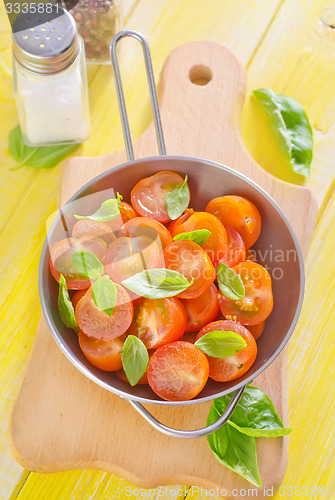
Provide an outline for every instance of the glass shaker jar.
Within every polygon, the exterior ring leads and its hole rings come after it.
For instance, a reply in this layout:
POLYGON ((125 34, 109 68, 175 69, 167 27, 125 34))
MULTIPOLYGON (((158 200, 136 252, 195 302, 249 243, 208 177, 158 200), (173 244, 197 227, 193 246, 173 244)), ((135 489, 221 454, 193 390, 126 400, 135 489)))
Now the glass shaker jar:
POLYGON ((59 5, 44 4, 56 11, 44 17, 43 13, 29 11, 18 15, 13 25, 13 84, 19 120, 24 142, 31 146, 40 146, 84 142, 88 138, 90 130, 90 121, 84 45, 82 39, 78 36, 75 22, 72 16, 59 5))
POLYGON ((98 63, 110 63, 110 44, 114 35, 122 29, 122 0, 80 0, 70 11, 76 21, 78 30, 84 40, 87 61, 98 63))

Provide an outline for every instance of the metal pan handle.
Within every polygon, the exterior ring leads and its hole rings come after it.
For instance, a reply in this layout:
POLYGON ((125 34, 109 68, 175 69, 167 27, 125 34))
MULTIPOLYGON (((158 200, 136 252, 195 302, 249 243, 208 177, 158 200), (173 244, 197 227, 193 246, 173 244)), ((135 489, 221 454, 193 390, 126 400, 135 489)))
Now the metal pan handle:
POLYGON ((171 437, 186 438, 193 438, 205 436, 217 430, 225 424, 230 417, 238 403, 243 393, 246 386, 242 386, 241 388, 235 391, 226 409, 217 421, 210 425, 199 429, 187 431, 174 429, 165 425, 160 422, 145 408, 138 402, 126 398, 122 398, 132 405, 135 410, 150 424, 157 430, 171 437))
POLYGON ((160 155, 166 155, 166 151, 158 103, 151 57, 149 47, 144 37, 138 32, 130 30, 124 30, 115 35, 111 43, 111 59, 113 68, 116 87, 119 108, 122 124, 124 138, 128 160, 131 161, 135 160, 131 136, 122 83, 118 61, 116 48, 118 43, 122 38, 129 37, 134 38, 139 41, 142 46, 146 70, 150 96, 156 132, 159 150, 160 155))
MULTIPOLYGON (((111 57, 116 87, 118 101, 127 155, 129 161, 134 161, 134 154, 125 101, 116 48, 118 43, 122 38, 129 37, 134 38, 140 42, 142 46, 152 107, 157 138, 160 155, 166 155, 166 151, 160 115, 156 90, 150 51, 149 47, 144 37, 138 32, 129 30, 124 30, 115 35, 111 43, 111 57)), ((233 394, 232 398, 223 414, 216 422, 204 428, 188 431, 180 430, 171 428, 161 423, 145 408, 138 402, 123 397, 142 417, 156 429, 169 436, 183 438, 192 438, 205 436, 219 429, 230 417, 243 393, 245 385, 233 394)))

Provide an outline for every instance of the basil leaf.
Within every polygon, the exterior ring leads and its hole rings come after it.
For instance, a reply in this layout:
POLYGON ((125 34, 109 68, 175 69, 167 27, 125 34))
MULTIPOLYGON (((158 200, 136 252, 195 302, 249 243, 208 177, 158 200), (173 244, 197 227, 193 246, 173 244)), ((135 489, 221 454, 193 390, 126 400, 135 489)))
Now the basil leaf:
POLYGON ((122 360, 123 368, 130 384, 133 386, 137 384, 146 371, 148 366, 149 358, 148 352, 144 344, 137 336, 129 335, 126 339, 123 347, 121 356, 122 360))
POLYGON ((99 278, 103 274, 104 270, 103 264, 101 262, 94 254, 88 251, 81 250, 73 253, 71 261, 73 266, 78 273, 87 278, 94 280, 99 278))
POLYGON ((211 233, 209 230, 205 229, 200 229, 202 230, 195 230, 190 232, 186 232, 178 234, 173 238, 174 241, 181 240, 189 240, 193 241, 199 245, 199 246, 203 246, 207 241, 211 233))
MULTIPOLYGON (((249 436, 262 437, 276 437, 286 435, 290 433, 292 429, 288 428, 284 428, 283 424, 271 400, 264 391, 256 387, 248 385, 244 392, 228 422, 232 426, 241 432, 249 436)), ((215 400, 213 404, 218 412, 222 414, 231 399, 231 395, 227 395, 215 400)))
POLYGON ((193 284, 193 278, 190 283, 183 275, 176 271, 162 268, 145 270, 133 276, 122 281, 122 286, 123 285, 133 292, 141 296, 151 299, 155 299, 168 297, 172 297, 179 294, 193 284))
POLYGON ((59 313, 62 321, 66 327, 73 329, 77 332, 79 332, 79 328, 75 318, 74 309, 71 301, 69 295, 65 278, 61 273, 59 283, 58 307, 59 313))
POLYGON ((247 346, 246 342, 241 336, 236 333, 229 331, 213 331, 206 334, 197 340, 194 345, 199 349, 206 354, 211 357, 220 358, 231 356, 247 346))
POLYGON ((177 219, 184 211, 188 207, 190 200, 190 191, 187 182, 188 177, 186 174, 184 181, 178 185, 171 191, 166 194, 165 198, 165 202, 167 209, 168 214, 171 220, 177 219))
POLYGON ((217 277, 218 285, 220 289, 224 296, 232 300, 237 300, 243 298, 245 295, 245 289, 241 277, 232 269, 226 265, 222 263, 220 263, 217 270, 217 277))
POLYGON ((263 88, 254 91, 253 95, 267 113, 273 126, 274 132, 278 135, 281 147, 288 158, 295 172, 306 177, 310 177, 310 169, 313 153, 313 136, 312 129, 307 116, 301 105, 293 99, 285 95, 276 94, 270 89, 263 88))
MULTIPOLYGON (((208 443, 217 460, 231 470, 237 473, 256 486, 261 487, 262 485, 257 464, 256 447, 255 438, 243 434, 233 427, 226 423, 221 428, 207 436, 208 443)), ((220 415, 216 408, 212 404, 208 417, 207 426, 217 421, 220 415)))
POLYGON ((105 274, 92 283, 92 295, 94 302, 98 308, 104 312, 108 315, 111 316, 117 301, 117 288, 113 281, 105 274))
POLYGON ((112 198, 104 201, 96 212, 90 215, 85 216, 75 215, 74 213, 74 217, 78 219, 90 219, 96 221, 103 222, 111 220, 117 217, 120 213, 120 204, 123 197, 117 192, 117 198, 112 198))
POLYGON ((30 147, 24 144, 21 130, 19 124, 13 129, 11 130, 8 136, 8 144, 9 152, 13 159, 14 159, 20 164, 17 166, 10 169, 15 170, 23 166, 29 166, 29 167, 46 169, 54 167, 67 156, 78 148, 80 144, 75 144, 51 146, 30 147))

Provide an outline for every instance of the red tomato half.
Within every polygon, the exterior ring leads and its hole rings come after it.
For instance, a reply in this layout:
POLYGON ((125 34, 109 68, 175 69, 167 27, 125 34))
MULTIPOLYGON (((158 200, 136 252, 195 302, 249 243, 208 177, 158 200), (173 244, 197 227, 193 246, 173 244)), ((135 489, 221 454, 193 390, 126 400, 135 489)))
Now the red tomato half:
POLYGON ((224 225, 229 225, 239 232, 244 241, 246 248, 250 248, 255 243, 259 236, 261 229, 261 216, 256 206, 250 201, 244 197, 230 195, 232 196, 224 196, 216 198, 210 201, 206 208, 206 211, 217 216, 224 225))
POLYGON ((225 358, 216 358, 208 356, 209 366, 209 376, 217 382, 225 382, 234 380, 244 375, 254 362, 257 354, 257 345, 255 340, 248 330, 243 326, 233 321, 217 321, 211 323, 202 329, 197 336, 196 340, 208 333, 214 331, 231 331, 236 333, 242 337, 246 342, 247 346, 233 355, 225 358))
POLYGON ((123 237, 119 238, 109 246, 105 259, 105 272, 110 276, 113 281, 120 283, 124 280, 146 269, 155 268, 158 262, 159 256, 159 248, 156 242, 147 236, 139 236, 133 238, 123 237))
POLYGON ((189 232, 197 230, 206 229, 211 233, 206 243, 202 247, 209 255, 213 263, 219 262, 226 250, 228 240, 226 231, 223 225, 217 217, 206 212, 197 212, 193 214, 187 214, 187 218, 183 215, 175 222, 179 221, 180 222, 174 225, 170 224, 169 229, 173 237, 180 233, 189 232))
POLYGON ((129 327, 133 318, 133 305, 128 293, 121 285, 116 284, 117 290, 117 302, 111 316, 107 315, 96 306, 93 300, 91 288, 88 291, 79 301, 75 309, 75 315, 77 323, 81 331, 86 335, 100 340, 109 341, 121 336, 129 327))
POLYGON ((169 342, 180 339, 183 335, 185 331, 187 320, 186 312, 181 300, 175 297, 170 298, 152 299, 143 298, 134 309, 134 319, 127 333, 137 336, 145 345, 149 349, 157 348, 169 342))
POLYGON ((162 223, 167 223, 171 220, 168 215, 165 200, 166 194, 171 191, 184 180, 180 175, 170 171, 161 171, 151 176, 143 179, 135 185, 131 192, 131 202, 136 211, 142 216, 152 218, 162 223))
POLYGON ((240 274, 242 280, 245 288, 245 297, 238 300, 232 300, 225 297, 220 292, 219 297, 220 306, 222 314, 228 319, 234 320, 246 325, 255 325, 265 320, 271 313, 273 306, 273 296, 272 291, 271 278, 267 270, 259 264, 246 261, 241 263, 233 268, 236 273, 240 274))
POLYGON ((262 322, 255 325, 248 325, 247 328, 253 336, 256 341, 259 337, 260 337, 264 330, 265 326, 265 321, 262 321, 262 322))
POLYGON ((189 282, 194 279, 193 284, 184 291, 178 294, 178 298, 191 299, 198 297, 211 287, 215 278, 215 269, 207 253, 198 245, 192 241, 188 240, 182 240, 174 242, 165 248, 160 258, 160 267, 174 270, 182 274, 189 282))
POLYGON ((228 239, 228 243, 225 251, 221 259, 220 258, 220 263, 224 263, 226 265, 230 267, 234 267, 235 266, 246 259, 246 251, 244 243, 242 238, 236 230, 229 226, 225 226, 226 231, 228 239))
POLYGON ((85 295, 88 290, 89 289, 84 289, 82 290, 78 290, 73 296, 71 300, 73 307, 75 308, 81 298, 85 295))
POLYGON ((85 356, 92 365, 104 371, 116 371, 122 368, 121 354, 126 335, 108 341, 91 338, 86 335, 82 332, 79 332, 79 344, 81 349, 85 356))
POLYGON ((220 312, 220 308, 218 300, 218 291, 215 285, 213 283, 210 288, 197 298, 193 299, 184 299, 182 302, 186 310, 187 318, 186 332, 197 332, 207 324, 215 320, 220 312))
POLYGON ((108 245, 113 241, 115 241, 116 237, 107 223, 100 222, 89 219, 79 219, 75 224, 72 230, 72 237, 79 237, 86 236, 95 237, 99 237, 104 240, 108 245))
POLYGON ((136 237, 144 235, 150 238, 158 244, 160 250, 163 249, 173 241, 170 233, 167 228, 160 223, 155 220, 148 217, 137 217, 130 220, 124 224, 119 233, 117 237, 136 237))
POLYGON ((97 256, 99 260, 103 261, 107 250, 107 245, 101 238, 93 238, 89 236, 84 236, 80 238, 69 238, 61 240, 55 244, 51 251, 50 256, 49 264, 51 272, 56 281, 59 282, 60 276, 63 273, 68 289, 75 290, 86 289, 91 285, 90 280, 77 273, 72 264, 72 256, 75 252, 84 250, 91 252, 97 256))
POLYGON ((162 398, 169 401, 184 401, 192 399, 200 393, 208 379, 209 367, 206 355, 189 342, 177 341, 165 345, 156 350, 149 362, 147 373, 149 385, 156 394, 162 398))

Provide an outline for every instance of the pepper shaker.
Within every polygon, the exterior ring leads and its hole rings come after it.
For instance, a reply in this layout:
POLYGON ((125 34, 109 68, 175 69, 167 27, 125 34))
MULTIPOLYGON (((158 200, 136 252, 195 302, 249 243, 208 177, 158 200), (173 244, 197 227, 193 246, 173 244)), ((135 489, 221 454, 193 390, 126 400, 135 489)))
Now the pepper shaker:
POLYGON ((34 12, 20 13, 13 24, 13 81, 16 104, 24 142, 31 146, 40 146, 83 142, 88 138, 90 130, 90 122, 84 44, 76 29, 76 24, 73 18, 68 12, 58 5, 51 6, 58 11, 44 18, 42 13, 34 12))

